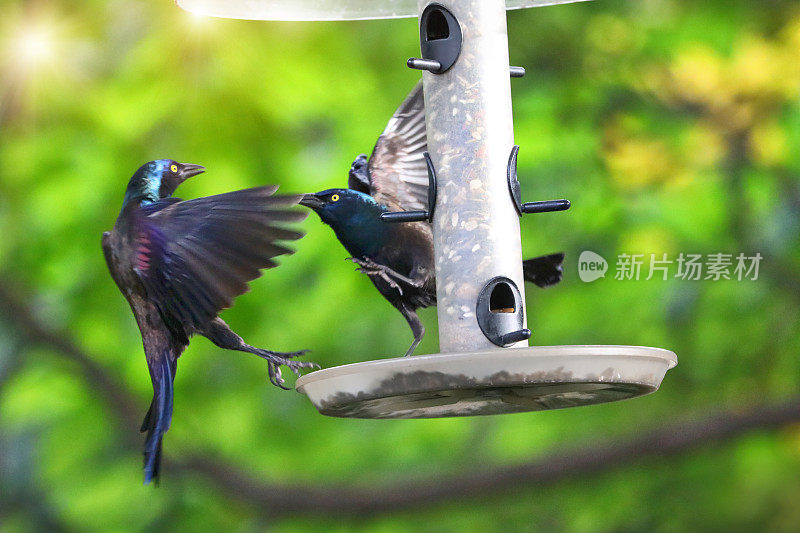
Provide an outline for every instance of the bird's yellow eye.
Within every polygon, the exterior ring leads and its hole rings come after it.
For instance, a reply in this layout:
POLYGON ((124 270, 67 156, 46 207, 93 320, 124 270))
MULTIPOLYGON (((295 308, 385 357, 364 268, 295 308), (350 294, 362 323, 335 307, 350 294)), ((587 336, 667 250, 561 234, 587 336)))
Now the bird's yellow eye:
POLYGON ((337 202, 339 199, 340 198, 338 194, 334 194, 331 197, 331 199, 333 202, 337 202))
POLYGON ((170 167, 170 169, 173 173, 177 173, 178 169, 177 165, 176 164, 172 164, 170 167))

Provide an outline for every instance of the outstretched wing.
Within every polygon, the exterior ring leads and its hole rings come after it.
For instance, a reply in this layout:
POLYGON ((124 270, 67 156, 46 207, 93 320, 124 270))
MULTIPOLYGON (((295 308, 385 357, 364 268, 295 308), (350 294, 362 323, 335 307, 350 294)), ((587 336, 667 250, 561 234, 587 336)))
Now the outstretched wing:
POLYGON ((428 184, 428 173, 423 154, 427 149, 424 99, 422 85, 418 83, 394 114, 379 138, 369 160, 370 193, 378 202, 395 209, 408 210, 427 210, 428 184))
POLYGON ((302 237, 303 233, 287 229, 276 224, 302 221, 307 213, 285 209, 299 202, 301 196, 272 196, 278 186, 267 186, 185 201, 174 199, 163 200, 143 209, 136 222, 134 269, 141 279, 150 299, 155 302, 166 321, 178 321, 185 327, 196 330, 201 329, 223 309, 231 306, 234 298, 248 290, 247 283, 261 275, 260 269, 276 267, 273 257, 294 252, 275 242, 282 240, 292 241, 302 237))

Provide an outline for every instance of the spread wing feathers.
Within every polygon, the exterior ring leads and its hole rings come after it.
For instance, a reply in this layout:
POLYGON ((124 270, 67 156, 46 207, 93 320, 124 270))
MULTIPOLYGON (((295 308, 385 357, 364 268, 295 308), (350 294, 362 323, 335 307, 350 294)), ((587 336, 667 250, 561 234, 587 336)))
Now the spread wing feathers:
POLYGON ((377 142, 369 161, 370 193, 379 202, 391 208, 406 210, 427 210, 428 186, 428 173, 423 154, 427 149, 424 99, 422 85, 418 83, 390 120, 377 142))
POLYGON ((231 306, 234 298, 248 290, 247 283, 260 276, 260 269, 276 267, 273 257, 294 252, 274 241, 298 240, 302 234, 274 224, 302 221, 307 213, 283 209, 297 203, 301 196, 272 196, 277 186, 267 186, 185 201, 174 199, 157 202, 145 210, 137 221, 134 267, 148 293, 166 319, 176 319, 189 328, 200 329, 223 309, 231 306))

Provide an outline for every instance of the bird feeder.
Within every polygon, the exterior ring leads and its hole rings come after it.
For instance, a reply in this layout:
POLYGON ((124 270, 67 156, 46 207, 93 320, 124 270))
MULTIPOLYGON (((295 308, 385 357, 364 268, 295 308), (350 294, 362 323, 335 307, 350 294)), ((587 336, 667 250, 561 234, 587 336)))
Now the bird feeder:
POLYGON ((423 70, 428 149, 428 164, 431 186, 428 211, 402 214, 389 223, 428 219, 432 223, 436 268, 440 354, 396 358, 350 364, 316 371, 298 379, 296 388, 307 395, 321 413, 332 416, 366 418, 424 418, 494 414, 551 409, 608 402, 648 394, 658 389, 667 370, 677 365, 676 354, 663 349, 632 346, 527 346, 531 333, 526 324, 519 218, 527 214, 561 210, 570 207, 565 200, 524 203, 515 170, 518 147, 514 145, 510 78, 524 76, 524 68, 509 66, 506 9, 566 3, 574 0, 177 0, 181 7, 200 14, 234 18, 270 20, 339 20, 418 16, 421 57, 408 59, 408 67, 423 70))

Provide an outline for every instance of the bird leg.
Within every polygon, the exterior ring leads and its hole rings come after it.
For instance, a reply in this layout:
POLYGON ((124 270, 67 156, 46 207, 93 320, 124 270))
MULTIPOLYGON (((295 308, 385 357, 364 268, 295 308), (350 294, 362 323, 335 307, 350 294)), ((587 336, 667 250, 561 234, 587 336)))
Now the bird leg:
POLYGON ((403 294, 402 288, 396 282, 399 281, 415 288, 420 288, 424 284, 424 280, 409 278, 384 265, 379 264, 366 257, 362 259, 356 258, 347 258, 361 267, 357 270, 368 275, 377 275, 383 279, 393 288, 397 289, 401 296, 403 294))
POLYGON ((302 368, 320 368, 316 363, 310 362, 293 361, 290 359, 305 354, 309 350, 304 350, 292 352, 276 352, 258 348, 246 344, 240 336, 231 330, 229 326, 220 318, 215 318, 201 334, 205 336, 216 345, 221 348, 251 353, 265 359, 268 363, 269 380, 272 384, 288 391, 290 389, 284 386, 285 381, 281 376, 280 365, 286 366, 298 376, 302 368))
POLYGON ((414 336, 414 340, 404 356, 406 357, 411 356, 423 338, 425 333, 425 329, 415 310, 408 307, 401 302, 397 307, 399 311, 403 314, 412 330, 414 336))

